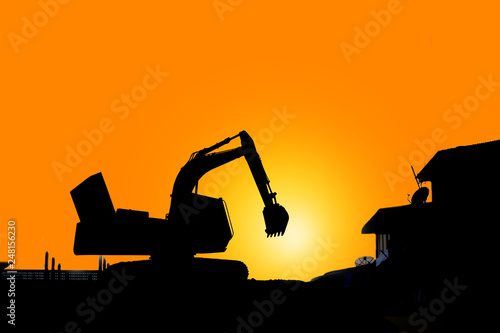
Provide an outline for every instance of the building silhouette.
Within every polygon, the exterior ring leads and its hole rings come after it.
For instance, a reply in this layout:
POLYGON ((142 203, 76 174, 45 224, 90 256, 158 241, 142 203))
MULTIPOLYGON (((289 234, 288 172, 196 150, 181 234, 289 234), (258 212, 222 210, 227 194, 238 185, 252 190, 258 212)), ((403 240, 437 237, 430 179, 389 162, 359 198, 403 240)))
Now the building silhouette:
POLYGON ((423 203, 417 202, 402 206, 379 209, 362 229, 362 234, 376 234, 377 271, 373 276, 372 282, 381 300, 380 304, 386 315, 402 315, 408 323, 408 317, 415 313, 416 309, 439 299, 445 287, 443 281, 456 281, 461 286, 467 286, 466 301, 458 302, 452 307, 457 311, 441 314, 445 319, 455 318, 457 323, 468 321, 478 323, 486 312, 479 313, 473 302, 481 303, 486 295, 494 295, 492 273, 488 273, 495 251, 497 225, 499 221, 498 212, 498 203, 500 199, 500 183, 499 166, 500 140, 484 143, 447 149, 437 152, 434 156, 416 176, 417 181, 424 186, 430 186, 432 201, 423 203))

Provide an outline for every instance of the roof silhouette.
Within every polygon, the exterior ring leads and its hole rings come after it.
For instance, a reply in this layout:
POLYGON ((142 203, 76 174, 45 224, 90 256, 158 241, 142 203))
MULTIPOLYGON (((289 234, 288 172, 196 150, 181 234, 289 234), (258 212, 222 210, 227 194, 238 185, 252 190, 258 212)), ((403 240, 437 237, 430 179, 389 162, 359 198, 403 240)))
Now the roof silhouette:
MULTIPOLYGON (((488 169, 492 167, 491 162, 495 162, 498 158, 497 154, 500 152, 500 140, 497 140, 488 142, 456 147, 438 151, 418 174, 417 177, 420 181, 430 181, 434 180, 438 177, 449 176, 453 176, 460 173, 462 177, 471 177, 470 171, 488 169)), ((475 174, 476 177, 481 175, 475 174)))

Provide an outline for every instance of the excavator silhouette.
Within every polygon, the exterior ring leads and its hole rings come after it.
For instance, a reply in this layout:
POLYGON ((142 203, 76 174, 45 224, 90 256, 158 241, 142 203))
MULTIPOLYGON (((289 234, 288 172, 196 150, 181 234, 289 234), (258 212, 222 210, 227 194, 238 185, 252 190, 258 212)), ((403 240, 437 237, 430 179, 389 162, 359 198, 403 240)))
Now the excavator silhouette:
POLYGON ((198 194, 198 181, 209 171, 243 156, 248 164, 265 206, 263 212, 266 228, 267 237, 283 235, 288 224, 289 216, 284 207, 277 203, 276 193, 271 190, 270 183, 252 139, 247 132, 243 131, 238 134, 228 138, 212 146, 193 153, 186 164, 182 167, 174 183, 172 192, 170 209, 165 219, 150 218, 148 212, 125 209, 115 210, 101 172, 89 177, 70 192, 80 220, 77 224, 74 247, 74 254, 79 255, 150 255, 153 260, 174 260, 178 262, 187 261, 198 253, 209 253, 224 252, 233 235, 233 231, 225 202, 220 198, 214 198, 198 194), (213 152, 238 137, 241 141, 241 147, 224 151, 213 152))

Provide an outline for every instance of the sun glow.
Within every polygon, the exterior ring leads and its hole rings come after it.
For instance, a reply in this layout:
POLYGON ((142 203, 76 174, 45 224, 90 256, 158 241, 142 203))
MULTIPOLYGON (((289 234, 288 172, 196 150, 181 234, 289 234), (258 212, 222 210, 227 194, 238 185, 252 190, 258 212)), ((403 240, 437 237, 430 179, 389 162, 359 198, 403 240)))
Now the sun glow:
POLYGON ((286 230, 285 234, 274 241, 274 244, 282 255, 290 258, 294 258, 302 256, 307 253, 311 244, 312 234, 310 228, 307 223, 307 219, 300 212, 296 212, 295 209, 292 209, 289 223, 286 230))

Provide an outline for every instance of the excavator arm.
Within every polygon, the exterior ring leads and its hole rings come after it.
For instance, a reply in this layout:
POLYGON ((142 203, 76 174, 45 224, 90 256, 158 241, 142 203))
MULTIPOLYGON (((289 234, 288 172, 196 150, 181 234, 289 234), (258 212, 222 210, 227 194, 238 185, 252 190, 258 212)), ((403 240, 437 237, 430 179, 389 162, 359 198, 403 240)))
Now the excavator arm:
POLYGON ((263 212, 266 225, 266 230, 267 236, 279 236, 284 234, 288 221, 289 217, 284 207, 278 204, 276 200, 276 193, 271 190, 270 183, 261 161, 259 154, 257 152, 253 141, 247 132, 243 131, 232 137, 226 139, 210 147, 203 149, 192 154, 189 160, 179 173, 175 181, 171 197, 172 199, 169 214, 169 219, 180 220, 183 203, 192 198, 193 190, 197 192, 198 182, 204 174, 216 168, 243 156, 247 162, 265 206, 263 212), (214 153, 213 151, 227 144, 239 136, 242 143, 240 147, 233 149, 214 153))

